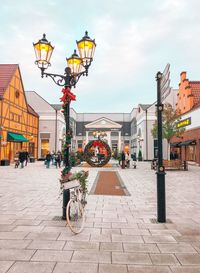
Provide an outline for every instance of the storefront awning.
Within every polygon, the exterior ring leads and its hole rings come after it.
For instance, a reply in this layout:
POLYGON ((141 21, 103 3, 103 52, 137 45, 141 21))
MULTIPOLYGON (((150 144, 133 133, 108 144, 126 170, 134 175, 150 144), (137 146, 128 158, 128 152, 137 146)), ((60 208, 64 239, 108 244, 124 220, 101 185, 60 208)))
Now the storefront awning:
POLYGON ((185 146, 192 145, 196 145, 196 140, 190 140, 182 142, 178 145, 181 146, 185 146))
POLYGON ((21 134, 14 133, 12 132, 8 132, 7 137, 7 141, 12 142, 28 142, 28 140, 21 134))

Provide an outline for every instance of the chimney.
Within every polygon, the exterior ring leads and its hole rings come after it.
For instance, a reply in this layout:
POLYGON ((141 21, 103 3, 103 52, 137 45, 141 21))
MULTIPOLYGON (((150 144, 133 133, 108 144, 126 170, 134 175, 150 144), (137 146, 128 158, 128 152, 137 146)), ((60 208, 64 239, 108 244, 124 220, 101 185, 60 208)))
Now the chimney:
POLYGON ((180 78, 181 82, 185 80, 186 78, 186 72, 184 70, 182 73, 181 71, 180 78))

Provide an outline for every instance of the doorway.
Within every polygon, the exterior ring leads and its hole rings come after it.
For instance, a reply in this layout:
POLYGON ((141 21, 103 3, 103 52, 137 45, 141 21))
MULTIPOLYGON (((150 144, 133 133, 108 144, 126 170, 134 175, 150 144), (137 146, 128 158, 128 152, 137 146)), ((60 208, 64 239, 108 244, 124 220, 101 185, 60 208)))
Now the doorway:
POLYGON ((47 153, 49 152, 49 139, 41 139, 41 158, 45 158, 47 153))

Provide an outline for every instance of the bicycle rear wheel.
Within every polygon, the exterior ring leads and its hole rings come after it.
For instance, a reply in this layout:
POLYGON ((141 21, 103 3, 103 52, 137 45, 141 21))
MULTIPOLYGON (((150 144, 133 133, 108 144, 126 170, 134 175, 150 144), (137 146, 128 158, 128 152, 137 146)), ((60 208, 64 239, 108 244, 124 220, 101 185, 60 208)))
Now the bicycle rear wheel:
POLYGON ((85 211, 83 206, 80 200, 70 200, 68 203, 66 210, 66 215, 67 223, 72 232, 76 234, 80 233, 83 229, 85 222, 85 211))

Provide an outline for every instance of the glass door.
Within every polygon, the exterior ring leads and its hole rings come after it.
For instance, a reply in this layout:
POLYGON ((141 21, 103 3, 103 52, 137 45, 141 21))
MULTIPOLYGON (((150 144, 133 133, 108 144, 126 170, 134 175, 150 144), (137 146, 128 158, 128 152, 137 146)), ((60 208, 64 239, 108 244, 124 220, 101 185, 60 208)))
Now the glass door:
POLYGON ((50 152, 49 149, 49 139, 41 139, 41 157, 44 158, 45 158, 47 153, 50 152))

